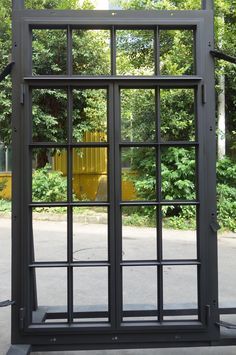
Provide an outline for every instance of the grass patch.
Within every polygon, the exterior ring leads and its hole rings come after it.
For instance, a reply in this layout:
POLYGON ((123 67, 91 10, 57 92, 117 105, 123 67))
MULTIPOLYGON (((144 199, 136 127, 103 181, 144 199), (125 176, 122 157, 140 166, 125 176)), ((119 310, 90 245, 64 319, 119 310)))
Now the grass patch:
POLYGON ((6 213, 11 212, 11 201, 3 199, 0 199, 0 213, 6 213))

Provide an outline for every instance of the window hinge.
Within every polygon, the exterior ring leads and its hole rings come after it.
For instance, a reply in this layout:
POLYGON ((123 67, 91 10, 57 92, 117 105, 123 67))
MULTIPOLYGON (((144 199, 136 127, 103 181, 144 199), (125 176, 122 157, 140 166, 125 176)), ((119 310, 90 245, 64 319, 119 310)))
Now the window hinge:
POLYGON ((15 301, 5 300, 7 301, 4 301, 0 302, 0 307, 6 307, 10 306, 15 305, 15 301))
POLYGON ((202 84, 202 104, 206 104, 207 100, 206 95, 206 85, 204 84, 202 84))
POLYGON ((212 213, 212 217, 210 225, 210 227, 215 234, 219 229, 220 231, 221 227, 218 222, 217 219, 217 217, 215 213, 212 213))
POLYGON ((19 311, 19 317, 20 329, 23 329, 24 327, 25 314, 25 310, 24 308, 20 308, 19 311))
POLYGON ((23 106, 24 103, 25 93, 25 88, 24 84, 21 84, 21 89, 20 102, 23 106))

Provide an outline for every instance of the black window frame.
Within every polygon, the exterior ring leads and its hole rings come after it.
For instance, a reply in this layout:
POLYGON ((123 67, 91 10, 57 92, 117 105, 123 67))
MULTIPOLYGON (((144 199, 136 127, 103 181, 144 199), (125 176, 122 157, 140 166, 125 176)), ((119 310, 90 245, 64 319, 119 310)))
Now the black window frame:
MULTIPOLYGON (((89 11, 23 10, 23 1, 14 1, 13 14, 13 57, 16 63, 13 72, 13 193, 12 296, 16 303, 12 310, 12 344, 31 344, 33 350, 59 349, 57 350, 146 347, 185 346, 220 344, 218 297, 217 262, 217 246, 216 231, 211 226, 216 217, 215 135, 214 108, 214 64, 210 51, 214 44, 213 21, 213 12, 209 10, 189 11, 89 11), (120 146, 134 146, 135 144, 120 142, 116 132, 120 132, 119 121, 119 88, 150 87, 183 88, 195 88, 197 105, 198 141, 184 144, 197 147, 198 195, 196 201, 187 201, 188 205, 196 205, 198 212, 198 260, 191 263, 198 266, 200 310, 199 318, 200 322, 193 321, 179 322, 163 322, 162 298, 159 294, 159 307, 160 318, 158 324, 126 324, 121 321, 121 269, 125 264, 131 266, 132 262, 120 260, 121 238, 115 238, 114 233, 121 235, 121 224, 120 205, 145 205, 144 202, 129 202, 120 200, 120 180, 115 177, 120 175, 120 146), (87 328, 76 324, 31 324, 31 313, 35 300, 35 288, 32 281, 35 267, 47 267, 46 263, 39 264, 33 262, 30 226, 32 222, 31 207, 48 205, 44 203, 32 203, 30 195, 30 150, 38 146, 51 147, 65 147, 68 151, 68 201, 64 203, 55 203, 55 206, 68 206, 68 262, 57 266, 68 268, 68 287, 69 293, 68 319, 71 323, 73 310, 72 287, 72 210, 74 206, 106 206, 110 209, 109 226, 111 233, 109 249, 110 263, 93 263, 89 266, 106 266, 111 268, 109 294, 111 309, 110 324, 95 324, 87 328), (30 89, 35 88, 55 87, 67 89, 70 98, 72 87, 102 87, 109 87, 109 141, 95 146, 109 146, 109 190, 110 202, 76 202, 71 201, 72 189, 71 182, 72 148, 79 146, 91 146, 91 143, 73 143, 70 139, 66 144, 44 143, 32 143, 30 136, 30 89), (160 76, 157 64, 154 76, 145 77, 123 76, 115 76, 115 28, 195 29, 195 51, 196 71, 195 75, 181 76, 160 76), (73 28, 110 28, 112 52, 111 57, 112 71, 110 76, 84 76, 72 75, 71 30, 73 28), (32 28, 49 29, 60 28, 68 30, 68 44, 67 50, 68 76, 32 76, 32 28), (111 161, 116 161, 117 165, 112 165, 111 161)), ((183 142, 158 142, 143 145, 156 147, 159 159, 161 146, 183 146, 183 142)), ((176 204, 172 201, 161 201, 159 192, 159 200, 147 205, 157 205, 157 220, 161 219, 160 209, 162 205, 176 204)), ((162 261, 162 255, 158 254, 161 259, 153 264, 158 267, 159 282, 162 283, 161 268, 172 261, 162 261)), ((69 97, 68 103, 69 116, 71 120, 72 102, 69 97)), ((158 45, 155 51, 155 61, 158 65, 158 45)), ((69 124, 69 139, 73 127, 69 124)), ((178 260, 173 263, 179 265, 184 261, 178 260)), ((161 179, 159 171, 157 181, 161 179)))

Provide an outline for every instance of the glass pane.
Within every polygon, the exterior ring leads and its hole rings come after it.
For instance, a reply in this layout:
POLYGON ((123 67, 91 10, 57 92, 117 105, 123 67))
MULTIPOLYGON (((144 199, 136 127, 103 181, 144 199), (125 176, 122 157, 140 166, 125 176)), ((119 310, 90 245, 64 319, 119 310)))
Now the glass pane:
POLYGON ((194 46, 194 32, 191 30, 160 30, 160 69, 161 75, 192 75, 195 73, 194 46))
POLYGON ((236 308, 236 273, 234 272, 236 264, 236 242, 235 233, 228 231, 218 234, 218 259, 219 281, 219 306, 222 308, 236 308))
MULTIPOLYGON (((142 1, 136 2, 132 0, 127 0, 123 1, 117 0, 99 0, 83 1, 61 0, 52 1, 52 0, 44 1, 46 0, 25 0, 26 8, 41 9, 66 9, 101 10, 151 10, 169 10, 170 6, 168 2, 160 1, 142 1)), ((173 2, 171 5, 171 9, 182 10, 201 10, 201 0, 195 0, 194 3, 191 1, 184 1, 186 2, 179 1, 175 1, 175 8, 173 2)))
POLYGON ((7 171, 10 171, 8 172, 12 171, 12 148, 10 145, 7 149, 7 171))
POLYGON ((107 75, 111 74, 111 65, 110 42, 110 30, 74 30, 73 33, 73 74, 80 75, 107 75))
POLYGON ((156 119, 155 98, 155 89, 121 89, 121 137, 122 141, 140 142, 153 141, 155 140, 155 133, 156 127, 155 123, 156 119))
POLYGON ((74 200, 89 201, 107 201, 108 196, 107 185, 107 169, 108 159, 107 148, 101 148, 77 148, 73 149, 73 186, 74 200))
POLYGON ((137 206, 135 207, 122 207, 122 254, 124 260, 156 260, 157 256, 156 235, 157 234, 156 227, 156 207, 150 206, 137 206))
POLYGON ((162 206, 163 224, 162 236, 163 242, 163 259, 197 259, 197 232, 196 227, 197 223, 196 206, 191 206, 176 205, 172 206, 162 206))
POLYGON ((32 150, 32 169, 33 167, 32 176, 32 202, 63 202, 67 201, 67 153, 65 149, 38 148, 32 150))
POLYGON ((122 200, 156 200, 156 153, 155 148, 133 147, 131 148, 122 148, 121 154, 122 176, 122 200))
POLYGON ((47 207, 49 208, 33 208, 32 213, 32 228, 34 248, 35 262, 49 261, 67 261, 67 209, 65 208, 47 207))
POLYGON ((107 120, 108 116, 107 107, 107 89, 83 89, 79 90, 73 90, 73 140, 77 142, 103 142, 107 141, 107 120))
POLYGON ((146 266, 144 267, 138 266, 134 267, 123 267, 123 311, 134 310, 144 311, 147 310, 157 310, 157 268, 152 266, 146 266))
MULTIPOLYGON (((67 307, 67 272, 66 268, 38 268, 35 270, 36 282, 36 287, 37 293, 38 305, 37 309, 33 313, 33 323, 40 323, 45 321, 47 314, 51 312, 55 312, 55 307, 60 307, 60 312, 64 312, 66 317, 67 307)), ((31 280, 32 284, 31 283, 32 290, 34 284, 33 280, 33 276, 34 270, 32 270, 31 280)), ((65 318, 64 321, 68 321, 65 318)))
POLYGON ((62 89, 33 89, 32 92, 32 134, 34 142, 66 142, 67 138, 67 92, 62 89))
POLYGON ((33 75, 66 75, 67 71, 67 34, 66 30, 50 29, 34 29, 32 32, 32 65, 33 75))
POLYGON ((195 117, 194 110, 195 112, 194 103, 194 89, 160 89, 160 97, 161 127, 161 139, 164 141, 193 141, 195 138, 195 117))
MULTIPOLYGON (((108 312, 108 267, 83 267, 81 268, 74 268, 74 312, 108 312)), ((82 321, 86 320, 82 316, 78 317, 74 313, 75 321, 82 321)))
MULTIPOLYGON (((198 299, 197 273, 197 266, 181 266, 163 266, 163 294, 164 310, 172 310, 177 309, 187 310, 192 309, 196 314, 191 316, 191 319, 197 319, 198 299)), ((176 316, 172 315, 171 317, 169 314, 168 319, 172 318, 176 320, 176 316)))
POLYGON ((105 207, 75 207, 73 210, 73 257, 74 261, 104 261, 108 260, 108 209, 105 207))
POLYGON ((161 158, 162 190, 162 198, 168 200, 194 200, 196 197, 196 165, 195 148, 192 147, 188 148, 171 147, 162 149, 161 158))
POLYGON ((117 75, 154 75, 155 70, 154 57, 154 31, 150 30, 116 30, 116 44, 117 52, 116 63, 117 75))

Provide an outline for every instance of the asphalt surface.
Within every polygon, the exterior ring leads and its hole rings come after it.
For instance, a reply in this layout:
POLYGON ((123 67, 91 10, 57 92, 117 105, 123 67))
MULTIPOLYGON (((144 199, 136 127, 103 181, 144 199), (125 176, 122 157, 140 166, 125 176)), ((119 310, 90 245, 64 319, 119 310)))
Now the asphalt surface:
MULTIPOLYGON (((178 267, 169 266, 164 269, 164 308, 169 309, 174 307, 185 308, 191 308, 195 306, 197 298, 196 275, 195 267, 178 266, 178 267)), ((74 282, 75 287, 74 294, 75 303, 78 310, 86 310, 89 306, 89 310, 107 309, 107 269, 83 268, 75 271, 74 282), (84 285, 82 291, 80 285, 84 285)), ((156 267, 137 268, 127 267, 123 274, 124 282, 124 308, 128 310, 136 306, 146 309, 154 309, 156 305, 156 267)), ((66 257, 66 221, 37 221, 34 225, 36 261, 59 260, 63 261, 66 257)), ((236 235, 228 233, 219 237, 219 280, 220 302, 221 306, 236 306, 236 235)), ((99 260, 107 258, 107 229, 105 224, 88 224, 74 223, 74 260, 99 260)), ((125 227, 123 238, 123 258, 127 260, 138 259, 155 259, 156 248, 155 239, 155 229, 149 228, 125 227)), ((52 306, 56 304, 62 306, 66 304, 66 275, 66 270, 41 270, 37 271, 39 305, 46 306, 52 306)), ((97 351, 60 352, 60 354, 112 355, 155 354, 159 355, 200 354, 236 354, 236 347, 213 347, 209 348, 192 348, 141 350, 97 351)), ((193 258, 196 254, 195 233, 191 231, 177 231, 169 230, 164 232, 164 254, 166 258, 193 258)), ((10 258, 11 252, 10 219, 0 219, 0 300, 10 299, 10 258)), ((10 343, 10 308, 0 308, 0 355, 4 355, 9 347, 10 343)), ((43 354, 59 354, 58 352, 42 353, 43 354)))

